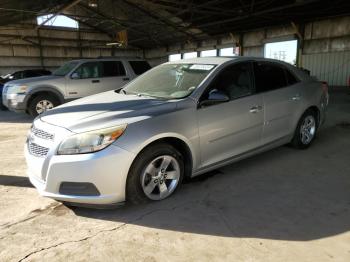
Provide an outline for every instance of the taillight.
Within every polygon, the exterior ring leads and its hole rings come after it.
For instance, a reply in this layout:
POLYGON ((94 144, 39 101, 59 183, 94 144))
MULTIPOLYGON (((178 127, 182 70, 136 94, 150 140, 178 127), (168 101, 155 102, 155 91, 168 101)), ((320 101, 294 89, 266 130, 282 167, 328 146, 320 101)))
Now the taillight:
POLYGON ((322 81, 322 89, 325 94, 328 94, 328 83, 326 81, 322 81))

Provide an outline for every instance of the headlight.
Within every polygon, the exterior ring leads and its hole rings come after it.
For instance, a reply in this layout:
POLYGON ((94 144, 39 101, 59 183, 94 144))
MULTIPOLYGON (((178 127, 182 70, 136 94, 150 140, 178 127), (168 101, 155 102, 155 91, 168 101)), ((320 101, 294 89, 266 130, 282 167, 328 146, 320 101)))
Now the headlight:
POLYGON ((26 92, 28 88, 28 86, 24 85, 12 85, 14 86, 9 86, 8 89, 7 93, 18 94, 22 94, 26 93, 26 92))
POLYGON ((77 154, 90 153, 102 150, 108 146, 121 136, 124 132, 126 128, 126 125, 121 125, 121 126, 91 131, 70 136, 63 141, 60 145, 57 152, 58 155, 64 155, 77 154))

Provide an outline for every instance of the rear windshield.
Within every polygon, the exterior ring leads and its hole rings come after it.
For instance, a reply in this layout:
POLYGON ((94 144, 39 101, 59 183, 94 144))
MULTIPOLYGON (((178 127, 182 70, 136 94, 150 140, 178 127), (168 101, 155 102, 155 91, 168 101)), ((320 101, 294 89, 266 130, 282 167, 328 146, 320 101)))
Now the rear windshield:
POLYGON ((151 67, 148 63, 147 61, 129 61, 131 67, 135 73, 136 75, 140 75, 152 68, 151 67))

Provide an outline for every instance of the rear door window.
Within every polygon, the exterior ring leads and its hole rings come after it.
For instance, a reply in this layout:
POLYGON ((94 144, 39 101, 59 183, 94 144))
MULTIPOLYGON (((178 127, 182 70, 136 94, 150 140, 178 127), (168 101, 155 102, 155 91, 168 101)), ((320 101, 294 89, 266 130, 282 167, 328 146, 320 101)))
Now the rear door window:
POLYGON ((140 75, 152 68, 151 67, 148 63, 147 61, 129 61, 129 63, 131 67, 136 75, 140 75))
POLYGON ((285 69, 285 72, 287 80, 287 84, 289 85, 293 85, 299 82, 295 76, 287 69, 285 69))
POLYGON ((102 61, 103 68, 103 72, 102 76, 105 77, 126 76, 126 72, 125 69, 121 61, 104 61, 103 63, 102 61))
POLYGON ((256 90, 259 94, 259 92, 264 92, 277 89, 282 88, 288 85, 287 82, 284 68, 274 63, 268 62, 255 62, 254 65, 255 84, 256 90))

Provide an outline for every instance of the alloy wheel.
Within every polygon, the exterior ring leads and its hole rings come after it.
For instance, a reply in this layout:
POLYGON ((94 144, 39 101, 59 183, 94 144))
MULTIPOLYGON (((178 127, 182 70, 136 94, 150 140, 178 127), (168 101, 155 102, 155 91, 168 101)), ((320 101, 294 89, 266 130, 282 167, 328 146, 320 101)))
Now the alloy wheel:
POLYGON ((144 170, 141 177, 141 182, 142 188, 145 194, 149 199, 154 200, 160 200, 165 198, 172 194, 176 188, 179 182, 180 178, 180 166, 177 160, 172 156, 168 155, 164 155, 156 158, 149 163, 144 170))
POLYGON ((300 135, 301 141, 304 145, 308 145, 313 139, 315 135, 316 131, 316 123, 315 118, 311 115, 307 115, 309 116, 306 116, 301 126, 300 127, 300 135))
POLYGON ((40 100, 36 105, 36 107, 35 107, 38 114, 41 114, 48 110, 52 109, 54 106, 52 102, 48 100, 40 100))

